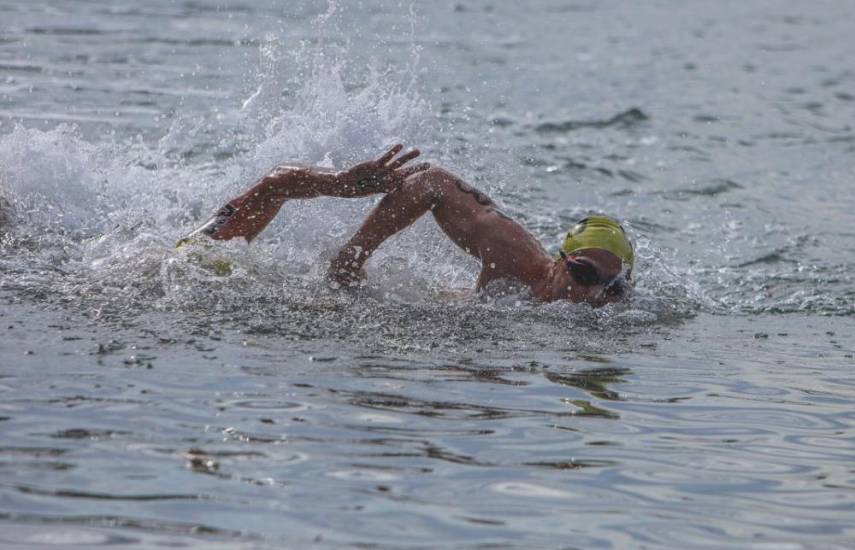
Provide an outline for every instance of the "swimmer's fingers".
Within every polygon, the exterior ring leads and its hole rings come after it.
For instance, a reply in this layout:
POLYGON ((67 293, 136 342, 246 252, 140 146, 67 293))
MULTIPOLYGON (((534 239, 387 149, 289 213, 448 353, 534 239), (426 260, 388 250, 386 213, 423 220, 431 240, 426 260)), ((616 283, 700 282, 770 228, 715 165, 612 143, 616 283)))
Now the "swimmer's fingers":
POLYGON ((405 153, 399 157, 395 158, 403 149, 403 145, 397 144, 376 160, 370 160, 357 165, 339 174, 336 180, 338 187, 335 193, 338 196, 355 197, 366 196, 371 194, 388 192, 400 185, 406 177, 427 168, 420 168, 413 170, 406 164, 420 155, 420 151, 414 149, 405 153))
POLYGON ((397 144, 388 151, 378 158, 375 162, 381 166, 385 165, 395 157, 403 148, 403 144, 397 144))
POLYGON ((403 185, 407 178, 413 175, 426 170, 430 168, 430 163, 419 163, 419 164, 397 169, 390 173, 388 177, 382 178, 381 183, 381 187, 377 190, 384 193, 388 193, 398 189, 403 185))
POLYGON ((430 163, 424 162, 414 165, 408 166, 404 168, 397 171, 397 174, 400 179, 403 180, 417 173, 425 171, 430 168, 430 163))
POLYGON ((387 167, 393 170, 395 170, 401 167, 408 162, 416 158, 420 155, 420 151, 417 149, 413 149, 389 163, 387 167))

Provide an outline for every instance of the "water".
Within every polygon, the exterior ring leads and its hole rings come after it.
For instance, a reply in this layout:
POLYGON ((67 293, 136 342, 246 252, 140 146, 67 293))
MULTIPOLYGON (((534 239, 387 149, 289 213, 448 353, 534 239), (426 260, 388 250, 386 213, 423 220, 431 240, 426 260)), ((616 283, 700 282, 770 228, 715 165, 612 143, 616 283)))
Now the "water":
POLYGON ((112 1, 0 3, 0 263, 0 547, 123 545, 141 547, 611 548, 616 547, 757 548, 845 548, 855 541, 853 318, 855 97, 854 6, 844 0, 815 2, 529 2, 525 10, 506 2, 157 2, 140 5, 112 1), (421 147, 429 161, 447 166, 490 194, 554 251, 571 222, 593 209, 623 218, 638 247, 637 293, 629 304, 594 311, 582 305, 533 303, 514 288, 484 298, 463 293, 474 285, 478 266, 448 243, 428 218, 385 245, 368 265, 369 285, 355 292, 334 292, 322 280, 326 260, 357 226, 374 201, 330 199, 286 204, 280 217, 252 247, 228 242, 216 251, 237 266, 230 277, 215 277, 173 243, 264 171, 287 159, 338 167, 375 155, 396 140, 421 147))

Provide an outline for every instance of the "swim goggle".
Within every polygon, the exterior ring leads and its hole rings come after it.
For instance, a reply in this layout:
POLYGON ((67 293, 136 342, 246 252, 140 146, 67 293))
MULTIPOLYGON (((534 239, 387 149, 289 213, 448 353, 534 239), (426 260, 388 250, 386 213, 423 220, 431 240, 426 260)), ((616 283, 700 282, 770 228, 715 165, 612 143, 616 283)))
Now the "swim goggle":
POLYGON ((563 250, 558 252, 567 269, 577 284, 587 287, 598 285, 602 285, 602 292, 605 296, 612 297, 618 297, 623 295, 628 292, 630 287, 627 279, 628 275, 626 269, 614 276, 610 277, 604 276, 592 261, 584 257, 580 257, 574 254, 567 255, 563 250))

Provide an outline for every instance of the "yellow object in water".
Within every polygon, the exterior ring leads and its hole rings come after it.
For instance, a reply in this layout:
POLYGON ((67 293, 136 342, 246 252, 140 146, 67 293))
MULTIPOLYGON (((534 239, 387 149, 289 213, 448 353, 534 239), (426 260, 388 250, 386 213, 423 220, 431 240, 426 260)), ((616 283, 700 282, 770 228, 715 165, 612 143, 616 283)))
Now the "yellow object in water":
POLYGON ((198 264, 202 267, 211 271, 216 275, 222 277, 230 276, 233 272, 233 265, 229 260, 222 258, 212 258, 207 253, 214 247, 208 237, 195 232, 176 242, 176 249, 180 249, 186 247, 193 247, 198 249, 188 253, 188 257, 198 264))

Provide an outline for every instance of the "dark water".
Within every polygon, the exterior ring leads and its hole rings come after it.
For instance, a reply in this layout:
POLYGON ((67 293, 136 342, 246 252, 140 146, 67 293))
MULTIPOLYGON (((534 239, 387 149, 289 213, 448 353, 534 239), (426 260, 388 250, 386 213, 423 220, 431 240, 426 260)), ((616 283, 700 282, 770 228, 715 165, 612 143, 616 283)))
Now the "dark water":
POLYGON ((0 2, 0 368, 0 548, 102 546, 469 548, 848 548, 855 540, 854 230, 855 4, 845 1, 676 2, 424 2, 0 2), (554 250, 571 222, 594 209, 625 219, 638 253, 637 293, 629 304, 595 311, 581 305, 533 303, 516 289, 482 298, 461 292, 473 286, 478 266, 448 243, 428 219, 386 244, 368 265, 369 285, 356 292, 335 292, 323 282, 325 262, 365 215, 373 201, 321 200, 287 204, 273 226, 250 247, 228 242, 214 252, 236 265, 231 277, 215 277, 173 242, 256 177, 286 159, 342 168, 399 140, 421 147, 429 161, 447 166, 484 189, 554 250))

